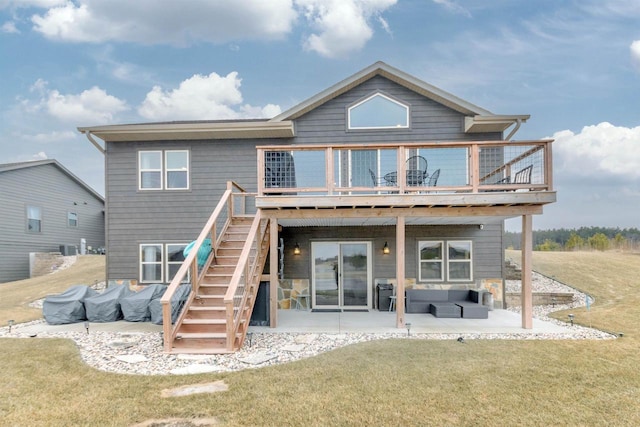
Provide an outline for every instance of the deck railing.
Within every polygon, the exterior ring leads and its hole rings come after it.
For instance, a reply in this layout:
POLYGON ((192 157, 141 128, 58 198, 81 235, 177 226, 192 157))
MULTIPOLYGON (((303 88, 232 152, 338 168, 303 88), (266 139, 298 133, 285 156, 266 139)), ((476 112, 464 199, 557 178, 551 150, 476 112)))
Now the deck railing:
POLYGON ((259 210, 253 221, 228 288, 224 300, 226 311, 227 347, 229 351, 235 350, 236 344, 243 341, 247 330, 250 313, 252 309, 263 266, 267 251, 266 244, 269 240, 269 227, 268 220, 263 220, 259 210))
POLYGON ((257 148, 258 169, 258 195, 339 195, 362 194, 399 194, 439 192, 486 192, 522 190, 552 190, 552 163, 551 140, 530 141, 478 141, 362 144, 300 145, 261 146, 257 148), (528 170, 528 175, 518 172, 528 170))
POLYGON ((256 195, 248 193, 241 187, 233 182, 227 182, 227 188, 196 240, 191 250, 183 262, 161 299, 163 318, 164 351, 170 352, 179 326, 185 314, 184 309, 174 324, 172 317, 172 307, 179 305, 189 306, 197 293, 206 272, 206 267, 210 264, 216 253, 223 235, 232 217, 244 214, 246 205, 246 197, 256 195), (180 304, 176 299, 179 293, 175 293, 183 282, 191 282, 191 291, 185 304, 180 304), (198 261, 198 253, 202 250, 207 251, 207 241, 211 241, 211 250, 206 262, 198 261), (226 221, 222 227, 217 227, 222 221, 226 221))

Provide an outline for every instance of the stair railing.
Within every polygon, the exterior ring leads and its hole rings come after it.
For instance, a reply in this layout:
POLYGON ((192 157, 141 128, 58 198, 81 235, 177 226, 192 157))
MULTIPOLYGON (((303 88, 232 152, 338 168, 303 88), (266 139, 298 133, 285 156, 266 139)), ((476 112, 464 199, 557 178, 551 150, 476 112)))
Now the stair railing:
POLYGON ((227 351, 237 350, 243 341, 248 327, 249 317, 254 305, 257 288, 266 257, 268 247, 264 243, 269 241, 269 221, 263 219, 258 211, 253 221, 226 294, 224 300, 226 311, 227 351))
POLYGON ((234 214, 244 214, 246 204, 245 200, 248 193, 234 182, 228 181, 226 190, 197 238, 193 247, 178 270, 161 299, 163 318, 163 330, 164 352, 170 352, 178 330, 186 313, 186 308, 190 306, 197 294, 200 284, 204 277, 208 267, 214 259, 222 237, 234 214), (190 279, 192 289, 179 317, 172 324, 172 301, 179 285, 190 279), (211 251, 207 260, 204 264, 198 264, 198 253, 207 239, 211 240, 211 251), (222 231, 218 233, 217 224, 224 216, 228 217, 222 231), (241 203, 234 205, 234 196, 241 196, 241 203), (234 213, 235 209, 240 211, 234 213), (240 193, 233 192, 239 190, 240 193))

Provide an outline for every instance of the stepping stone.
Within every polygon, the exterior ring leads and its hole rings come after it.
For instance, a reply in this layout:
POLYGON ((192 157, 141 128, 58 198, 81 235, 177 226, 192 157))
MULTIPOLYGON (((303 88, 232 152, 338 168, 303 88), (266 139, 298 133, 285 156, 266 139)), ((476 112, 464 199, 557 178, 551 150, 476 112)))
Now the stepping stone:
POLYGON ((283 351, 294 352, 298 352, 302 351, 305 347, 305 345, 303 344, 290 344, 283 347, 282 348, 283 351))
POLYGON ((347 339, 347 335, 345 334, 329 334, 325 335, 325 338, 331 340, 343 340, 347 339))
POLYGON ((118 355, 114 357, 119 360, 124 362, 133 364, 148 361, 148 357, 147 359, 144 355, 136 354, 132 354, 134 355, 118 355))
POLYGON ((202 384, 188 385, 171 389, 166 389, 161 391, 161 397, 174 397, 185 396, 194 394, 223 392, 228 390, 228 386, 223 380, 219 380, 211 383, 202 384))
POLYGON ((309 344, 318 338, 318 334, 307 334, 303 335, 299 335, 294 338, 294 342, 297 344, 309 344))
POLYGON ((179 354, 177 357, 178 360, 198 361, 210 359, 215 356, 214 355, 194 354, 179 354))
POLYGON ((170 374, 179 375, 198 374, 203 373, 207 373, 218 372, 221 370, 218 366, 206 364, 193 364, 188 366, 174 369, 170 371, 170 374))
POLYGON ((240 361, 247 364, 258 365, 264 363, 277 357, 276 355, 263 353, 256 353, 246 357, 237 359, 240 361))
POLYGON ((124 342, 118 341, 114 342, 108 343, 109 347, 116 348, 121 348, 123 349, 132 347, 136 344, 133 342, 124 342))

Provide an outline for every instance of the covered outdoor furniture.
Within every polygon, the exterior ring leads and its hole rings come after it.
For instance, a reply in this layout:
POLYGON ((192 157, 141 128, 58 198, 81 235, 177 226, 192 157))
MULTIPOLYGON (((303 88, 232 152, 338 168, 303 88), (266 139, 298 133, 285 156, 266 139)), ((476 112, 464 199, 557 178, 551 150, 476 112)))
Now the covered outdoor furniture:
POLYGON ((85 306, 84 304, 86 299, 98 294, 95 290, 86 285, 74 285, 69 288, 60 294, 56 295, 47 296, 44 301, 43 306, 43 316, 47 323, 54 325, 75 323, 87 320, 85 306))
MULTIPOLYGON (((183 284, 178 287, 171 300, 171 321, 173 325, 175 323, 191 291, 191 284, 183 284)), ((152 324, 163 324, 163 315, 162 310, 161 297, 152 300, 149 304, 150 319, 152 324)))
POLYGON ((149 305, 151 301, 162 296, 166 290, 166 286, 161 284, 152 284, 144 286, 146 287, 138 292, 134 292, 130 295, 122 298, 120 302, 124 320, 132 322, 142 322, 150 320, 151 316, 149 308, 149 305))
POLYGON ((113 285, 108 287, 101 293, 90 297, 85 300, 85 307, 87 320, 94 322, 112 322, 122 320, 123 316, 120 304, 121 299, 131 294, 132 292, 127 285, 113 285))

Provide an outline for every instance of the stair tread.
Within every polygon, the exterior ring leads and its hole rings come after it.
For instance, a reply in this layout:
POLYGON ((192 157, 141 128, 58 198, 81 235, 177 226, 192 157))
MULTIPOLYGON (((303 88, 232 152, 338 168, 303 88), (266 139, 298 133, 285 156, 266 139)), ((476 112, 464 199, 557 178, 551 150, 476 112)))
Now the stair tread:
POLYGON ((222 332, 216 332, 200 333, 178 332, 175 338, 186 338, 197 339, 226 338, 226 333, 222 332))
POLYGON ((185 318, 187 319, 183 319, 182 323, 185 324, 210 324, 215 325, 224 324, 226 323, 226 319, 195 319, 185 318))

